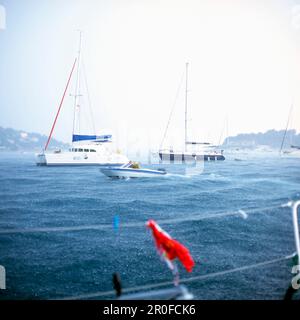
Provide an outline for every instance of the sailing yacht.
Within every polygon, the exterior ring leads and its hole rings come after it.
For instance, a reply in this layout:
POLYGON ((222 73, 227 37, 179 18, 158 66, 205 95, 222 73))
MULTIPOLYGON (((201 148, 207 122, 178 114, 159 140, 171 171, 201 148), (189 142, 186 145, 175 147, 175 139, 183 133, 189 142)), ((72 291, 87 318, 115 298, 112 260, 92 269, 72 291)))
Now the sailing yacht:
MULTIPOLYGON (((185 91, 185 129, 184 146, 184 150, 173 150, 173 148, 167 149, 160 148, 159 155, 160 161, 183 163, 187 162, 200 161, 222 161, 226 159, 223 154, 223 150, 218 151, 218 147, 208 142, 200 142, 192 141, 188 140, 188 118, 187 114, 188 104, 188 71, 189 63, 186 63, 186 69, 185 76, 186 74, 185 91)), ((163 145, 163 142, 160 144, 163 145)))
POLYGON ((46 144, 42 152, 36 155, 36 164, 43 166, 85 166, 89 165, 104 166, 120 166, 125 164, 129 161, 127 157, 119 152, 114 151, 112 140, 112 135, 108 134, 99 135, 93 134, 83 134, 74 131, 80 131, 80 111, 80 99, 82 95, 80 91, 81 38, 81 31, 80 33, 79 48, 77 57, 75 60, 70 74, 54 121, 46 144), (75 66, 77 66, 77 70, 76 89, 74 97, 74 110, 73 123, 72 146, 67 150, 56 150, 52 152, 48 152, 47 149, 53 133, 64 99, 74 72, 75 66))
POLYGON ((288 149, 284 148, 287 137, 288 130, 290 126, 291 117, 293 108, 293 104, 290 109, 287 122, 282 141, 279 153, 281 157, 296 158, 300 158, 300 145, 294 145, 291 140, 290 142, 290 145, 288 149))
POLYGON ((282 151, 281 154, 282 157, 300 158, 300 146, 297 146, 291 145, 290 149, 282 151))

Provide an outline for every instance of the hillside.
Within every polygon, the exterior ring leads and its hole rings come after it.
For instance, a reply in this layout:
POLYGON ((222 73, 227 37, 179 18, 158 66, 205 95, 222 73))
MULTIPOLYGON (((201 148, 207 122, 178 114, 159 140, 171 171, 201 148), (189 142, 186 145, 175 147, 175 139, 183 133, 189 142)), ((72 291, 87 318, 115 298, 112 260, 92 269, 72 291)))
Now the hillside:
MULTIPOLYGON (((36 133, 30 133, 23 131, 15 130, 10 128, 6 128, 0 127, 0 151, 40 151, 44 147, 47 140, 47 136, 36 133)), ((54 139, 52 139, 49 145, 49 149, 60 148, 67 148, 68 144, 63 143, 54 139)))
MULTIPOLYGON (((240 134, 226 138, 223 144, 224 147, 235 148, 245 148, 254 149, 258 147, 265 146, 270 148, 279 150, 282 142, 285 130, 278 131, 274 130, 269 130, 264 133, 256 133, 240 134)), ((284 148, 290 148, 291 144, 300 146, 300 134, 297 134, 296 130, 288 130, 286 134, 285 142, 284 144, 284 148)))

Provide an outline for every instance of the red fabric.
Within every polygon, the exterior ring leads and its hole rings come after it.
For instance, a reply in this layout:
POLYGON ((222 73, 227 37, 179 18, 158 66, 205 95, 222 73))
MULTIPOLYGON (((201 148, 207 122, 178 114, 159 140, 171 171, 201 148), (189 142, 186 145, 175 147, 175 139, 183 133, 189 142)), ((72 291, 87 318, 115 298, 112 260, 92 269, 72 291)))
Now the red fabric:
POLYGON ((195 264, 193 259, 188 249, 176 240, 171 238, 165 231, 161 229, 157 223, 153 220, 148 220, 147 225, 152 231, 156 246, 160 254, 166 254, 167 258, 171 260, 178 258, 188 272, 191 272, 195 264))

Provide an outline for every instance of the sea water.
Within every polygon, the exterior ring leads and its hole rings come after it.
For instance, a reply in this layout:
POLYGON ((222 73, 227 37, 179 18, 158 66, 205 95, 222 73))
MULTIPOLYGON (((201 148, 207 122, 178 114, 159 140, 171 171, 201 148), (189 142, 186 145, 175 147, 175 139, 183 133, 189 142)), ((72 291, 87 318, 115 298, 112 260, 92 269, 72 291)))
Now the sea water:
MULTIPOLYGON (((186 176, 179 174, 171 174, 161 179, 144 179, 112 180, 101 174, 98 167, 36 167, 33 154, 9 153, 0 153, 0 264, 6 269, 6 290, 0 290, 0 299, 56 299, 85 295, 113 290, 112 273, 119 272, 123 289, 143 285, 172 281, 172 273, 157 255, 151 232, 144 226, 148 219, 158 220, 166 231, 189 249, 196 263, 191 275, 178 263, 181 280, 233 269, 279 258, 291 254, 295 251, 291 209, 280 205, 300 198, 300 160, 269 155, 245 156, 242 162, 228 158, 225 162, 206 162, 202 174, 186 176), (247 215, 222 216, 223 212, 236 212, 242 209, 247 215), (262 209, 251 214, 251 209, 262 209)), ((287 260, 268 265, 188 282, 187 286, 197 299, 282 299, 292 279, 292 263, 287 260)), ((103 299, 115 298, 113 293, 97 297, 103 299)))

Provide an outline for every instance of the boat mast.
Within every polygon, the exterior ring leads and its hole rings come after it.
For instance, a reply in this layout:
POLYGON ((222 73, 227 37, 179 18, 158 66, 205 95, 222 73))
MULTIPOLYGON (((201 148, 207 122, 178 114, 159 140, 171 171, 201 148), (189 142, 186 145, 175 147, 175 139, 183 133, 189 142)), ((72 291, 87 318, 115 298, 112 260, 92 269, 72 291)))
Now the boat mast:
POLYGON ((184 150, 186 153, 187 149, 187 115, 188 99, 188 68, 189 64, 187 61, 186 66, 186 80, 185 97, 185 141, 184 150))
MULTIPOLYGON (((80 95, 81 97, 80 90, 80 70, 81 50, 82 36, 82 32, 83 31, 79 30, 79 45, 77 57, 77 74, 75 91, 74 98, 74 108, 73 121, 72 140, 75 133, 75 125, 77 108, 79 107, 80 108, 80 95)), ((80 121, 79 123, 79 131, 80 129, 80 121)), ((80 109, 79 108, 78 113, 80 112, 80 109)), ((78 122, 79 120, 79 115, 78 117, 78 122)))

